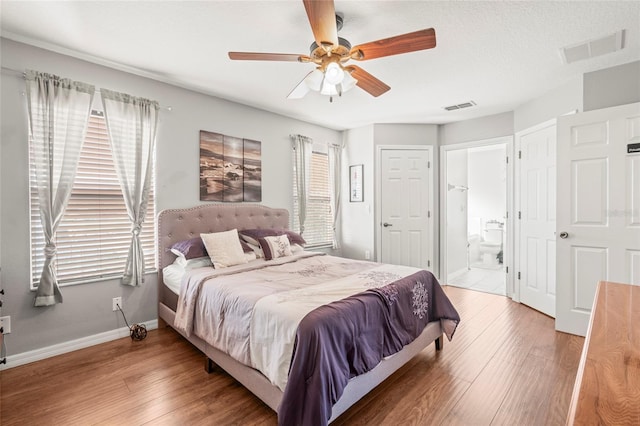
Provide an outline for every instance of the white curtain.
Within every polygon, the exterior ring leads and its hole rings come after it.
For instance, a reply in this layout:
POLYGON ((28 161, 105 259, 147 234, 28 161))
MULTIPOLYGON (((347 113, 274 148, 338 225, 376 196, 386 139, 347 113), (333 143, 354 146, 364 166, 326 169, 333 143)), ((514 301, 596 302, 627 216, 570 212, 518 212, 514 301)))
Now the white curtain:
POLYGON ((328 148, 329 174, 331 195, 330 199, 331 205, 331 210, 333 217, 333 239, 332 248, 335 249, 339 248, 339 241, 337 229, 337 223, 339 215, 341 195, 341 177, 342 169, 341 165, 342 145, 330 144, 328 148))
POLYGON ((296 175, 296 188, 298 207, 298 215, 300 227, 300 233, 303 235, 306 218, 306 213, 309 193, 310 171, 311 157, 313 150, 313 140, 308 137, 300 135, 292 135, 294 162, 294 171, 296 175))
POLYGON ((132 224, 132 237, 122 282, 127 285, 138 286, 144 282, 144 254, 140 241, 139 236, 146 212, 152 180, 153 166, 159 106, 157 102, 104 89, 100 89, 110 142, 116 170, 123 194, 129 218, 132 224))
POLYGON ((29 142, 38 194, 41 221, 45 240, 45 260, 35 299, 34 306, 47 306, 62 303, 63 299, 59 289, 55 271, 55 257, 56 253, 55 236, 57 228, 64 214, 71 193, 83 141, 86 133, 95 87, 91 85, 62 78, 55 75, 29 70, 25 73, 28 110, 29 134, 29 142))

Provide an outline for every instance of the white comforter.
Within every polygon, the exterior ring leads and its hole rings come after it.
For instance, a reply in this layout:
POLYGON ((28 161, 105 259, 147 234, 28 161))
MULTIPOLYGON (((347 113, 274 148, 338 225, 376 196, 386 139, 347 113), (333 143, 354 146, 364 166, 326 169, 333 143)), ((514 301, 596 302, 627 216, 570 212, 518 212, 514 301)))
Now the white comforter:
POLYGON ((370 288, 382 286, 418 271, 416 268, 359 261, 305 252, 293 256, 269 261, 260 261, 221 270, 205 269, 196 269, 184 280, 180 293, 174 326, 188 335, 194 334, 235 359, 260 371, 275 385, 284 390, 287 378, 297 326, 306 314, 319 306, 356 294, 370 288))

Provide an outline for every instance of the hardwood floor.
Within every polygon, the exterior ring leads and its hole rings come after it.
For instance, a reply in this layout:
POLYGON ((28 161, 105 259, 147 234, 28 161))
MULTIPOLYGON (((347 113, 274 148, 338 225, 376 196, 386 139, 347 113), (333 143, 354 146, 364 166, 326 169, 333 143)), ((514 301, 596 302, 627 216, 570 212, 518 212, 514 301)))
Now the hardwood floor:
MULTIPOLYGON (((432 344, 337 420, 336 425, 368 424, 461 425, 564 425, 584 338, 553 331, 553 319, 500 296, 452 287, 444 288, 463 318, 452 342, 445 341, 443 351, 436 353, 432 344)), ((0 372, 0 424, 5 425, 174 425, 199 424, 232 425, 277 424, 275 413, 220 369, 212 374, 205 373, 203 355, 171 329, 152 330, 143 342, 134 342, 126 338, 0 372)))

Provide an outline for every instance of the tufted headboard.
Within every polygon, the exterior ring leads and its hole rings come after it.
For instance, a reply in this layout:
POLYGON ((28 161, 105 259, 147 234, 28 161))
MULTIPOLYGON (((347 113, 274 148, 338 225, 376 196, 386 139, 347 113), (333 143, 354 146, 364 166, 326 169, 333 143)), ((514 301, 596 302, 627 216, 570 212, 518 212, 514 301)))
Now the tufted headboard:
POLYGON ((236 228, 239 230, 257 228, 289 228, 289 212, 285 209, 272 208, 257 204, 212 204, 182 209, 169 209, 161 211, 158 216, 158 230, 157 234, 158 242, 158 267, 159 283, 162 283, 162 268, 172 263, 175 259, 175 255, 168 250, 174 243, 198 236, 202 233, 220 232, 236 228))
POLYGON ((158 278, 158 292, 159 314, 161 318, 160 310, 168 308, 175 310, 178 296, 164 285, 162 269, 175 261, 175 255, 168 250, 174 243, 195 237, 202 233, 220 232, 236 228, 239 230, 257 228, 289 228, 289 212, 285 209, 276 209, 257 204, 210 204, 189 208, 164 210, 159 213, 157 222, 158 278))

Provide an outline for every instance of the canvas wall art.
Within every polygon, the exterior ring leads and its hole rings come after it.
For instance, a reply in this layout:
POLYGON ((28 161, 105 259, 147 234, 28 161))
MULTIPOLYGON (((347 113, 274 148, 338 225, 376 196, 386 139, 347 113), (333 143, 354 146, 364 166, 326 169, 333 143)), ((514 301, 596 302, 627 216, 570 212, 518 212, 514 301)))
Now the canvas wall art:
POLYGON ((236 202, 261 202, 261 142, 205 131, 200 131, 200 201, 236 202))

